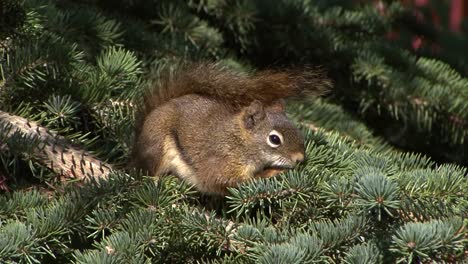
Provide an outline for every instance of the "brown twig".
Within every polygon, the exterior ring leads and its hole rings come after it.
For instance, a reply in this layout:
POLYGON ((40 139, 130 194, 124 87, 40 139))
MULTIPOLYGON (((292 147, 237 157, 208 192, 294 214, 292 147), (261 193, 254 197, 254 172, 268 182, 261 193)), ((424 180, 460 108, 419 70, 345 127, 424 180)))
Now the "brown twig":
MULTIPOLYGON (((38 138, 40 143, 33 151, 34 156, 44 165, 62 177, 63 180, 72 178, 81 180, 85 180, 101 178, 107 178, 112 169, 111 165, 98 159, 86 151, 73 146, 63 137, 59 135, 55 132, 41 126, 24 118, 1 111, 0 112, 0 124, 10 125, 11 129, 6 130, 7 138, 12 136, 18 132, 26 136, 38 138)), ((0 149, 8 146, 0 143, 0 149)))

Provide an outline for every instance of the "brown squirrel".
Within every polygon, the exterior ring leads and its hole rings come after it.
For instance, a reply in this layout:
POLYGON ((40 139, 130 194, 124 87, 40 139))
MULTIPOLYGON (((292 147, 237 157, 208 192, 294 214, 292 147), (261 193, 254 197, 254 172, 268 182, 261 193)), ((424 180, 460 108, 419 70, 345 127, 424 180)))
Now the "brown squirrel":
POLYGON ((301 133, 285 115, 283 98, 298 97, 311 93, 318 94, 330 87, 330 82, 318 70, 302 71, 287 71, 283 72, 265 71, 250 75, 233 71, 214 63, 197 63, 179 67, 174 73, 163 74, 151 94, 146 97, 144 109, 137 124, 136 141, 134 152, 134 164, 152 175, 173 174, 194 185, 199 191, 210 194, 225 194, 227 188, 257 177, 271 177, 302 162, 305 157, 304 137, 301 133))

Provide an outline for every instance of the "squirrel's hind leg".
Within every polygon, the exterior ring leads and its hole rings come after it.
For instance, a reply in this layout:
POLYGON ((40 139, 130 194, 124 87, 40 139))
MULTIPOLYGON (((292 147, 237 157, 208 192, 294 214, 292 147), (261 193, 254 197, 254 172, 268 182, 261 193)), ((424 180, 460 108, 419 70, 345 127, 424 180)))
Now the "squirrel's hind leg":
POLYGON ((161 160, 160 165, 156 173, 162 174, 171 173, 187 181, 188 182, 197 186, 198 184, 198 180, 195 174, 194 168, 187 162, 180 148, 176 138, 172 134, 165 137, 163 143, 163 154, 161 160))

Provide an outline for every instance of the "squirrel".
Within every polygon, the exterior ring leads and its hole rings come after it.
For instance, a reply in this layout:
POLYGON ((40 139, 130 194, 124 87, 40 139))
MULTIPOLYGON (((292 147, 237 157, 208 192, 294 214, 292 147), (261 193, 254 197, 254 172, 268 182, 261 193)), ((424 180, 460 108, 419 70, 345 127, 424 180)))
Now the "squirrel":
POLYGON ((281 72, 268 70, 251 75, 234 71, 215 63, 189 63, 178 67, 175 71, 160 75, 158 83, 145 98, 144 106, 137 120, 134 154, 134 166, 153 175, 172 174, 192 184, 201 192, 207 194, 226 194, 228 187, 233 187, 250 179, 275 176, 285 170, 293 168, 305 159, 304 137, 300 131, 285 114, 285 99, 291 97, 301 97, 309 94, 318 95, 327 90, 331 85, 329 81, 320 70, 286 71, 281 72))

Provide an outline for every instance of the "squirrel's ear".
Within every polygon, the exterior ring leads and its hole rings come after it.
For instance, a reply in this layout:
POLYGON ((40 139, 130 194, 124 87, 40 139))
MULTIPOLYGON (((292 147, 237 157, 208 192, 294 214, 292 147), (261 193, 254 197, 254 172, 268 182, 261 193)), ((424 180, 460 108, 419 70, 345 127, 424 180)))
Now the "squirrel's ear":
POLYGON ((268 109, 273 111, 276 112, 284 112, 285 108, 285 100, 283 99, 279 99, 275 101, 270 105, 269 104, 268 109))
POLYGON ((244 108, 243 113, 243 120, 245 128, 250 129, 254 127, 258 122, 264 119, 265 115, 263 104, 259 101, 258 100, 254 100, 248 107, 244 108))

